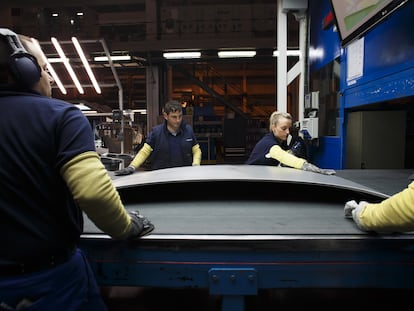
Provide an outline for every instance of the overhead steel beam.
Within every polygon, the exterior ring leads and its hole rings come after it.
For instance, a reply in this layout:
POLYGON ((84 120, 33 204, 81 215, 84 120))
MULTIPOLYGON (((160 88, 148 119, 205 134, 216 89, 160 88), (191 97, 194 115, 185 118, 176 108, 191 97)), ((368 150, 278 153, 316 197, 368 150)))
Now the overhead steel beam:
POLYGON ((247 120, 249 118, 243 111, 233 104, 225 99, 224 97, 219 94, 203 82, 187 71, 183 69, 178 66, 175 66, 174 69, 179 72, 203 89, 208 93, 214 98, 218 100, 243 118, 247 120))

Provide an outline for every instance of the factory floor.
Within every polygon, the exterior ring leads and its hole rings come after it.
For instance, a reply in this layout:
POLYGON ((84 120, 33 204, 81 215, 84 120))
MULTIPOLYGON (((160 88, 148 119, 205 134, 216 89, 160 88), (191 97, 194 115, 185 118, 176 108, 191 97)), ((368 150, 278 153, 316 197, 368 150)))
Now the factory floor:
MULTIPOLYGON (((411 303, 414 293, 414 289, 367 289, 272 289, 259 291, 258 295, 245 297, 245 311, 292 310, 302 310, 315 307, 319 310, 346 310, 384 308, 392 308, 398 304, 411 303)), ((115 287, 103 287, 102 292, 108 307, 108 311, 159 311, 163 310, 176 311, 221 311, 221 297, 210 295, 207 289, 179 289, 157 288, 115 287)), ((375 169, 359 170, 350 169, 346 170, 337 170, 337 176, 350 180, 388 195, 392 195, 406 188, 414 178, 414 169, 388 170, 375 169)))
MULTIPOLYGON (((393 308, 397 305, 411 303, 414 290, 398 289, 270 289, 259 291, 258 295, 245 297, 244 305, 245 311, 299 311, 316 308, 321 311, 344 310, 368 310, 393 308)), ((122 290, 125 295, 115 298, 107 299, 108 311, 190 311, 221 311, 222 309, 220 297, 210 296, 207 290, 197 289, 170 289, 116 288, 119 294, 122 290), (135 292, 135 296, 127 296, 135 292)))

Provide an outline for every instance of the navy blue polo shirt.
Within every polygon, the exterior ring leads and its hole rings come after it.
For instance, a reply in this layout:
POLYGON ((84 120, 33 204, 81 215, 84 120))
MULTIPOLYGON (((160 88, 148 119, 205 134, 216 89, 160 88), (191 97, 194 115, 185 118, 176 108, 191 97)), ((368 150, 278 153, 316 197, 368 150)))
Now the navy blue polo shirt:
POLYGON ((83 218, 81 210, 73 199, 64 181, 59 172, 63 165, 76 156, 89 151, 95 151, 93 132, 89 122, 79 109, 73 105, 63 101, 31 93, 0 93, 0 131, 1 135, 0 144, 0 235, 2 239, 2 246, 0 252, 0 259, 8 258, 12 256, 21 260, 29 259, 37 254, 46 254, 52 250, 66 247, 76 242, 83 230, 83 218))
POLYGON ((192 147, 198 143, 192 128, 182 120, 182 122, 177 133, 173 134, 168 131, 166 120, 163 123, 154 127, 148 137, 146 143, 150 145, 153 151, 150 156, 149 161, 152 169, 157 169, 173 167, 187 166, 191 166, 193 158, 192 151, 192 147))

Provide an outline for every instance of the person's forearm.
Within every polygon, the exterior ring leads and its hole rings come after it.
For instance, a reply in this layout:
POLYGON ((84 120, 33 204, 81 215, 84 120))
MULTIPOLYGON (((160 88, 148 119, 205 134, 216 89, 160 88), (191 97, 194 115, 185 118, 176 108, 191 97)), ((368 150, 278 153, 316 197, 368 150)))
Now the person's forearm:
POLYGON ((135 169, 141 166, 150 155, 151 154, 153 150, 149 144, 145 143, 144 143, 143 147, 142 147, 134 158, 129 165, 129 166, 133 166, 135 169))
POLYGON ((61 170, 61 174, 74 198, 80 207, 99 229, 117 239, 123 239, 129 236, 131 228, 131 220, 124 207, 119 195, 99 157, 96 152, 86 152, 74 158, 63 166, 61 170))
POLYGON ((404 190, 379 203, 374 204, 372 203, 366 205, 364 209, 360 212, 359 217, 361 223, 365 229, 380 232, 395 232, 414 231, 414 182, 410 182, 412 183, 404 190))
POLYGON ((303 164, 307 161, 303 159, 295 156, 282 149, 279 145, 274 145, 270 150, 269 154, 271 158, 275 159, 281 163, 290 167, 292 167, 298 169, 302 169, 303 165, 303 164))
POLYGON ((202 155, 201 149, 199 144, 197 144, 192 147, 192 150, 193 158, 192 165, 195 166, 200 165, 201 161, 202 155))

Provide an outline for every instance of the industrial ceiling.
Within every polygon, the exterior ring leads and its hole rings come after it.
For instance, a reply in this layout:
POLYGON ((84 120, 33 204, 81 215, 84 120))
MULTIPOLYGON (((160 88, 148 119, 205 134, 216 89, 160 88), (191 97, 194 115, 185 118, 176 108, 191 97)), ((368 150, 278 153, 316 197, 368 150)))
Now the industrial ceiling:
MULTIPOLYGON (((171 93, 175 96, 194 93, 195 85, 179 72, 183 69, 211 85, 219 83, 224 92, 230 92, 230 88, 236 84, 239 91, 232 90, 247 99, 249 106, 275 103, 276 63, 272 53, 276 47, 276 33, 277 0, 248 1, 237 0, 119 0, 115 1, 99 0, 61 2, 52 0, 36 1, 15 0, 11 3, 0 3, 0 17, 4 27, 9 27, 17 32, 36 37, 40 42, 47 56, 52 58, 57 56, 50 39, 54 36, 60 43, 84 88, 84 94, 79 93, 63 66, 56 65, 56 70, 67 90, 67 94, 62 94, 56 86, 53 90, 53 96, 72 102, 83 101, 100 111, 110 111, 119 107, 119 88, 117 84, 117 76, 122 87, 124 109, 142 109, 146 107, 146 84, 151 80, 148 76, 153 65, 168 71, 172 69, 172 88, 171 93), (76 37, 80 43, 102 90, 101 94, 97 94, 88 78, 81 62, 70 41, 72 37, 76 37), (239 59, 221 60, 217 58, 217 51, 221 49, 247 49, 252 47, 258 52, 254 58, 243 60, 239 59), (202 51, 202 57, 196 60, 174 61, 166 61, 162 56, 163 51, 198 50, 202 51), (131 55, 131 61, 113 62, 112 68, 109 63, 95 62, 94 56, 105 55, 105 45, 111 55, 131 55)), ((298 24, 293 15, 288 13, 288 49, 298 48, 298 24)))

